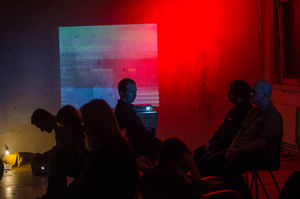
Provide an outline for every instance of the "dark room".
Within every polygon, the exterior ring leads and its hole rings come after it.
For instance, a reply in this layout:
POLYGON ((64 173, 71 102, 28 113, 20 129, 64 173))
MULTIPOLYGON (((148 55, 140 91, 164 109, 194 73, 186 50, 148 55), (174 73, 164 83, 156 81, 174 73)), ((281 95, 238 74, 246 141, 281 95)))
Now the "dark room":
POLYGON ((0 199, 56 199, 106 198, 119 199, 247 199, 251 198, 290 199, 300 199, 300 0, 87 0, 2 0, 0 8, 0 102, 0 199))

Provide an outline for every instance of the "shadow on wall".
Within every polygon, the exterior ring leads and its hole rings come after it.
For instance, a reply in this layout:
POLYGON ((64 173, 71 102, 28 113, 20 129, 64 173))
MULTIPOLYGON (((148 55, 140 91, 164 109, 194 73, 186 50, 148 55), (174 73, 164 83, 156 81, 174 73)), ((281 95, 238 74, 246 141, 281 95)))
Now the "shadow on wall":
POLYGON ((47 132, 42 132, 37 128, 31 125, 20 125, 8 130, 0 135, 0 153, 3 149, 4 152, 5 143, 9 148, 10 153, 23 152, 43 153, 51 148, 55 145, 55 135, 53 131, 51 134, 45 133, 47 132))

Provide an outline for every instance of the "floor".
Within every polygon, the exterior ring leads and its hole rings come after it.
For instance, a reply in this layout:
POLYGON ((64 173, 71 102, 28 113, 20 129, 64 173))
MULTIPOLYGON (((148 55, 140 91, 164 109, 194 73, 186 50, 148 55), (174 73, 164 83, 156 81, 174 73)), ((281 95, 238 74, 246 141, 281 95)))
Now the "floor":
MULTIPOLYGON (((10 170, 6 170, 2 179, 0 182, 0 199, 33 199, 41 196, 45 193, 47 186, 47 176, 32 176, 30 164, 25 164, 20 167, 10 170)), ((273 172, 274 175, 278 183, 281 189, 289 176, 293 171, 300 170, 300 154, 284 151, 282 151, 281 160, 281 166, 280 170, 273 172)), ((260 172, 260 176, 261 176, 264 183, 269 194, 271 199, 278 199, 278 192, 275 186, 272 181, 270 174, 266 172, 260 172)), ((266 198, 260 186, 259 187, 259 198, 262 199, 266 198)))
MULTIPOLYGON (((295 153, 290 151, 282 150, 281 155, 281 165, 279 170, 277 171, 273 171, 273 174, 278 184, 280 189, 282 189, 290 174, 294 171, 300 171, 300 154, 299 152, 295 153)), ((259 174, 262 179, 263 183, 265 186, 270 199, 277 199, 279 195, 279 193, 275 185, 269 172, 267 171, 260 171, 259 174)), ((260 185, 258 186, 259 190, 259 199, 263 199, 267 198, 261 186, 260 185)), ((253 198, 255 198, 255 194, 254 191, 252 192, 253 198)), ((252 174, 249 174, 249 179, 251 179, 250 175, 252 174)))
POLYGON ((31 172, 31 169, 30 164, 27 164, 17 168, 13 168, 12 170, 6 170, 0 182, 0 198, 3 199, 34 199, 34 198, 42 196, 45 192, 47 187, 47 176, 33 176, 31 172))

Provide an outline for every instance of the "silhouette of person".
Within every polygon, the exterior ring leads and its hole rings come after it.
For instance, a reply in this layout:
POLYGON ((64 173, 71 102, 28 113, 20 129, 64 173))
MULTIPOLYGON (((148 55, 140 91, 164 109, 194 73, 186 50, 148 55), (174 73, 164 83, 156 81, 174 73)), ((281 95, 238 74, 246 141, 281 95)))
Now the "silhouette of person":
POLYGON ((255 84, 251 93, 251 100, 257 106, 250 110, 242 123, 238 133, 228 149, 220 152, 209 158, 206 162, 206 169, 210 170, 210 174, 220 174, 220 171, 225 180, 243 194, 244 198, 251 198, 251 194, 248 189, 241 174, 245 171, 253 169, 265 169, 279 167, 280 161, 280 148, 283 132, 283 123, 281 115, 274 106, 271 100, 272 88, 271 84, 266 81, 257 81, 255 84), (220 166, 224 166, 221 169, 220 166))
MULTIPOLYGON (((144 199, 160 198, 181 199, 183 198, 188 199, 192 199, 201 198, 202 194, 212 191, 224 189, 224 185, 222 181, 218 181, 218 179, 214 181, 204 180, 201 177, 196 164, 192 156, 192 154, 185 144, 180 140, 176 138, 171 138, 164 141, 161 146, 159 153, 158 160, 158 165, 152 168, 144 169, 143 172, 143 176, 140 181, 140 188, 142 195, 144 199), (181 170, 183 163, 185 163, 191 174, 187 174, 185 171, 181 170)), ((235 198, 240 194, 232 190, 230 193, 224 194, 222 198, 235 198)))
POLYGON ((136 161, 134 153, 131 147, 121 134, 112 110, 104 100, 96 99, 82 106, 80 110, 84 127, 85 145, 89 152, 83 163, 79 174, 71 184, 67 191, 62 198, 79 199, 86 198, 114 198, 134 199, 135 195, 138 178, 138 173, 136 161))
POLYGON ((61 139, 62 145, 61 149, 65 152, 76 152, 79 156, 81 160, 85 155, 86 155, 87 151, 84 146, 84 141, 83 128, 79 111, 74 107, 70 105, 64 105, 58 112, 56 116, 57 124, 59 126, 63 128, 63 134, 61 139))
POLYGON ((202 176, 206 175, 203 167, 207 158, 217 152, 227 149, 238 132, 239 129, 242 122, 246 116, 248 112, 252 107, 251 103, 249 101, 250 97, 251 87, 246 81, 242 80, 233 80, 231 84, 230 88, 228 92, 228 98, 230 102, 234 104, 234 107, 229 111, 225 117, 224 121, 219 128, 205 146, 201 146, 194 151, 194 158, 197 164, 199 170, 202 176))
POLYGON ((136 83, 132 79, 126 78, 121 80, 118 84, 118 89, 120 98, 115 109, 115 114, 121 130, 126 132, 126 135, 133 148, 135 152, 137 157, 144 156, 148 157, 153 163, 157 157, 157 152, 158 152, 161 141, 156 137, 153 131, 146 128, 140 119, 136 114, 133 103, 136 97, 137 88, 136 87, 136 83))
POLYGON ((50 172, 48 178, 48 185, 46 194, 41 198, 45 199, 58 198, 67 188, 67 184, 66 177, 69 176, 76 177, 78 174, 78 169, 81 161, 86 153, 84 147, 84 143, 82 129, 81 120, 79 112, 74 107, 70 105, 66 105, 61 108, 58 112, 56 116, 56 125, 60 130, 61 133, 60 138, 60 145, 56 148, 55 153, 53 160, 50 164, 50 172))
POLYGON ((44 109, 40 108, 34 111, 31 117, 31 123, 41 130, 41 132, 45 132, 50 134, 53 130, 55 134, 55 137, 56 145, 49 150, 45 152, 42 154, 36 154, 32 161, 35 162, 45 162, 49 164, 52 160, 53 161, 55 153, 57 149, 57 147, 61 147, 61 142, 62 128, 57 126, 56 121, 56 116, 53 115, 44 109))

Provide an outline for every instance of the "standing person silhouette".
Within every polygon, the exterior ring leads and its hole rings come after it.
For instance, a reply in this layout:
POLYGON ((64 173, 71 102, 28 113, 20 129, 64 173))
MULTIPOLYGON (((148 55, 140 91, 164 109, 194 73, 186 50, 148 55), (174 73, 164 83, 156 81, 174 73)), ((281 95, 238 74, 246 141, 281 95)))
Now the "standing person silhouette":
POLYGON ((121 130, 126 132, 126 135, 133 148, 135 152, 137 157, 144 156, 148 157, 153 163, 156 159, 159 148, 161 141, 156 137, 153 129, 147 129, 139 118, 136 114, 133 103, 136 97, 137 90, 136 83, 132 79, 126 78, 121 80, 118 84, 118 89, 120 98, 115 109, 115 113, 121 130))

